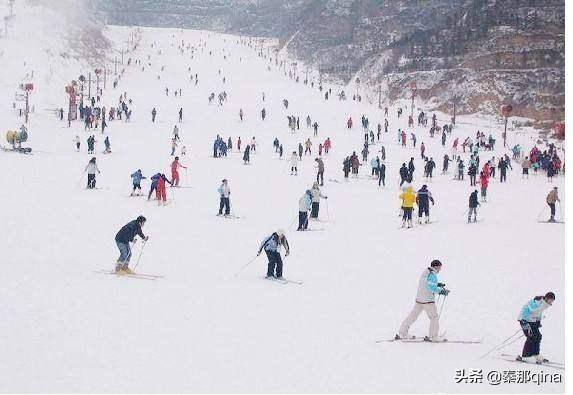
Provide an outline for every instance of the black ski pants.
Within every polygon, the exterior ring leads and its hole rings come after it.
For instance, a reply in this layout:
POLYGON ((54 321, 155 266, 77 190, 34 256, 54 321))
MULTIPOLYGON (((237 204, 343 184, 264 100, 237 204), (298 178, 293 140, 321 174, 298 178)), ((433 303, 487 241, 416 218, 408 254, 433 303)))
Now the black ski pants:
POLYGON ((279 252, 275 251, 265 251, 267 255, 268 259, 268 263, 267 276, 269 277, 275 275, 275 268, 276 270, 276 277, 282 277, 282 269, 283 265, 281 257, 279 252))
POLYGON ((523 348, 522 357, 528 357, 538 355, 540 352, 540 345, 542 338, 539 328, 541 327, 541 323, 539 322, 530 322, 528 323, 531 329, 531 333, 529 333, 525 330, 523 330, 526 337, 526 340, 523 348))

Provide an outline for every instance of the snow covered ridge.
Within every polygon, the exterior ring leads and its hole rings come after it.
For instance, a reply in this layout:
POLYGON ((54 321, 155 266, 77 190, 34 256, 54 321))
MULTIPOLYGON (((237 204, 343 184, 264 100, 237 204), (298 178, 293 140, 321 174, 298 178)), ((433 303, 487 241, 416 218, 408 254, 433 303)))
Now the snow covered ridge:
POLYGON ((548 122, 539 125, 550 128, 552 122, 564 120, 564 0, 525 1, 437 0, 422 2, 413 0, 381 1, 323 1, 303 0, 217 1, 193 0, 186 2, 170 0, 99 0, 111 20, 118 24, 171 27, 188 27, 236 33, 280 37, 287 45, 291 57, 311 63, 327 77, 346 83, 359 76, 362 81, 362 96, 374 96, 382 85, 388 102, 407 98, 414 71, 423 80, 433 82, 417 93, 430 110, 437 109, 451 113, 454 94, 458 113, 483 113, 497 115, 500 105, 512 103, 515 115, 548 122))

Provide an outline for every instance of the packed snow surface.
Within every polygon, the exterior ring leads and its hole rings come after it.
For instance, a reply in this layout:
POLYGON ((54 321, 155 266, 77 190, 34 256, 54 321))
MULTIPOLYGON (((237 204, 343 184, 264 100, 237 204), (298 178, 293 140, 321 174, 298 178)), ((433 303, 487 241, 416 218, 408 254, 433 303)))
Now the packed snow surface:
MULTIPOLYGON (((510 370, 557 372, 548 368, 505 362, 496 352, 483 359, 479 357, 519 329, 517 318, 520 308, 531 298, 551 290, 558 296, 543 322, 542 353, 551 360, 564 362, 564 225, 537 222, 548 217, 545 195, 557 184, 564 202, 563 176, 550 183, 542 173, 522 181, 520 164, 513 162, 506 185, 492 180, 477 223, 467 225, 465 212, 471 188, 468 181, 453 181, 453 163, 449 174, 440 175, 442 158, 456 138, 474 137, 478 129, 497 138, 496 151, 480 153, 482 160, 504 154, 500 125, 489 119, 461 116, 445 148, 422 127, 407 128, 408 107, 398 120, 395 105, 389 107, 389 130, 371 150, 370 159, 384 144, 387 156, 386 188, 370 178, 370 164, 364 162, 358 179, 343 180, 342 161, 355 150, 360 157, 363 139, 360 116, 369 116, 371 128, 384 121, 383 111, 368 103, 337 99, 338 86, 332 86, 332 97, 327 102, 319 90, 293 81, 243 38, 198 31, 142 28, 138 49, 126 56, 123 76, 113 90, 110 76, 100 104, 115 107, 122 92, 132 101, 132 120, 107 122, 113 153, 104 155, 101 130, 87 131, 79 120, 69 126, 50 110, 67 105, 63 84, 90 70, 52 56, 49 65, 40 51, 25 51, 26 40, 16 36, 3 41, 0 107, 0 131, 16 130, 23 121, 12 107, 13 93, 33 66, 35 72, 28 146, 33 148, 33 156, 0 151, 2 217, 0 311, 0 391, 5 392, 547 392, 564 392, 564 384, 457 384, 454 379, 457 369, 510 370), (414 302, 419 276, 434 258, 444 265, 439 277, 451 291, 440 320, 440 331, 452 340, 483 340, 482 344, 375 343, 380 339, 392 339, 414 302), (431 207, 432 224, 400 230, 398 168, 412 157, 416 158, 415 190, 426 182, 437 204, 431 207), (136 271, 166 276, 154 281, 96 273, 114 268, 118 252, 113 238, 120 227, 142 214, 148 218, 143 230, 149 238, 136 271), (162 207, 144 197, 130 198, 132 172, 140 168, 147 178, 142 185, 146 195, 150 176, 161 171, 170 178, 172 129, 177 123, 187 152, 182 158, 182 188, 168 188, 169 205, 162 207), (299 198, 314 182, 316 149, 328 136, 332 141, 332 151, 323 157, 326 168, 319 222, 309 222, 314 232, 295 232, 299 198), (292 253, 284 259, 284 277, 304 284, 285 284, 264 280, 267 258, 262 254, 235 277, 237 271, 255 257, 261 240, 280 228, 285 229, 292 253), (423 179, 419 149, 399 147, 397 128, 416 133, 438 165, 431 182, 423 179), (86 142, 88 135, 95 134, 98 166, 97 190, 85 190, 86 142), (230 181, 232 211, 239 219, 218 218, 218 187, 223 177, 230 181), (288 158, 310 136, 313 154, 304 156, 297 176, 291 176, 288 158), (215 135, 232 138, 234 146, 226 158, 212 158, 215 135), (244 147, 255 135, 258 147, 246 166, 235 144, 240 135, 244 147), (287 116, 299 115, 301 128, 293 134, 287 127, 287 116), (208 104, 208 95, 227 91, 227 102, 208 104), (284 146, 284 158, 280 161, 272 145, 276 136, 284 146), (306 115, 320 124, 317 138, 306 125, 306 115), (355 127, 348 132, 345 121, 352 115, 355 127), (75 152, 74 136, 81 138, 81 152, 75 152), (158 111, 156 123, 151 123, 151 109, 158 111), (263 106, 268 113, 264 122, 259 115, 263 106), (184 122, 176 122, 181 107, 184 122), (197 72, 199 84, 189 81, 197 72), (238 120, 241 107, 246 120, 238 120)), ((120 48, 132 29, 109 26, 107 36, 120 48)), ((521 143, 528 152, 535 143, 530 134, 511 132, 508 144, 521 143)), ((421 337, 427 334, 429 321, 423 313, 410 332, 421 337)), ((502 351, 518 355, 523 338, 502 351)), ((132 267, 142 248, 141 239, 135 246, 132 267)))

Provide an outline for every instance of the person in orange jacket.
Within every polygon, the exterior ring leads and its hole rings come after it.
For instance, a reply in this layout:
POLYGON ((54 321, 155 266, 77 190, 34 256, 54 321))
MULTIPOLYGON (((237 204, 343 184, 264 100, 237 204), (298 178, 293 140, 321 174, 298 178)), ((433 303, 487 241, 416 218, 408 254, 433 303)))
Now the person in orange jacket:
POLYGON ((185 168, 188 168, 182 165, 181 165, 179 161, 179 157, 175 157, 175 159, 172 163, 171 165, 172 185, 175 186, 179 186, 179 183, 180 179, 178 169, 181 168, 187 169, 185 168))
POLYGON ((479 182, 481 187, 481 194, 482 202, 486 202, 487 198, 487 190, 489 182, 489 178, 485 173, 483 170, 480 174, 479 182))

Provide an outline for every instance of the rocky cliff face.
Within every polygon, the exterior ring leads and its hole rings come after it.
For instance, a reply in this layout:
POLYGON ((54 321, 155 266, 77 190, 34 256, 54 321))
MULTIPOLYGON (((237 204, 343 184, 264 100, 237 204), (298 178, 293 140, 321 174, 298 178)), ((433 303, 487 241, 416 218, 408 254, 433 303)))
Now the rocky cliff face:
POLYGON ((293 56, 315 64, 325 76, 347 82, 360 78, 359 91, 371 97, 381 87, 385 97, 391 100, 411 97, 411 84, 416 83, 416 97, 431 107, 451 112, 455 100, 458 112, 467 113, 482 111, 499 114, 499 106, 504 103, 513 103, 514 114, 541 120, 564 119, 564 35, 565 13, 564 0, 160 0, 100 0, 110 23, 197 28, 236 33, 279 37, 288 44, 287 49, 293 56))

